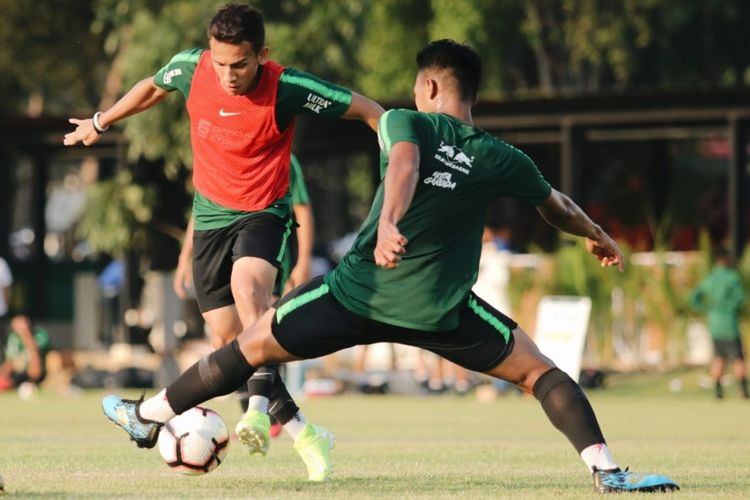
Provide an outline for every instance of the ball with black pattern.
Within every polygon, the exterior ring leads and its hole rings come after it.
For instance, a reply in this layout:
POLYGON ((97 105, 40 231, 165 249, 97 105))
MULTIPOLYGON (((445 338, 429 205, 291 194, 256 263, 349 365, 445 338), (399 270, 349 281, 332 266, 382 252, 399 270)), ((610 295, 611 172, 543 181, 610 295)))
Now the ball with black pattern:
POLYGON ((218 467, 223 461, 228 451, 229 439, 229 432, 226 425, 220 415, 207 407, 196 406, 173 418, 166 423, 160 433, 158 441, 158 449, 165 463, 173 470, 182 474, 191 475, 202 475, 218 467))

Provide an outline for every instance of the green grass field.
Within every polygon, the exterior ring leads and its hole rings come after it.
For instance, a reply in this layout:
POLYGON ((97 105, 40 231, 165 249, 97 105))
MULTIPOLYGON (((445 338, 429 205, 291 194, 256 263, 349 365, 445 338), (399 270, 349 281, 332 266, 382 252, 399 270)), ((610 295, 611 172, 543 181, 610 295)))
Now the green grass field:
MULTIPOLYGON (((484 404, 471 397, 344 396, 303 401, 302 407, 309 419, 327 425, 337 436, 334 480, 326 484, 307 484, 304 467, 285 435, 275 440, 267 458, 249 457, 235 440, 231 443, 226 462, 205 477, 183 477, 167 469, 155 450, 141 451, 101 415, 99 404, 103 392, 89 392, 77 397, 64 397, 48 391, 22 402, 13 392, 0 394, 0 472, 5 478, 7 498, 390 498, 594 498, 590 477, 570 445, 547 421, 535 399, 512 394, 484 404)), ((612 377, 609 388, 589 393, 616 459, 633 470, 658 472, 673 477, 683 490, 670 495, 689 498, 750 498, 750 404, 736 397, 736 386, 729 389, 726 400, 718 402, 696 384, 701 371, 676 374, 612 377), (679 394, 668 391, 668 382, 679 375, 685 388, 679 394)), ((236 402, 227 400, 210 402, 232 428, 239 413, 236 402)))

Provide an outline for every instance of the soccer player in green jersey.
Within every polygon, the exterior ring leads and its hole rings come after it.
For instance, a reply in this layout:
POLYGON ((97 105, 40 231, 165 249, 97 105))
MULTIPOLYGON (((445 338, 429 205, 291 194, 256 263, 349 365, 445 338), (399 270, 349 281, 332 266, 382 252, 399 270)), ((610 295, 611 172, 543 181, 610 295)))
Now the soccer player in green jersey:
MULTIPOLYGON (((289 166, 296 116, 302 114, 334 118, 359 119, 375 131, 383 108, 373 101, 350 90, 270 60, 262 14, 250 5, 230 4, 220 8, 208 27, 208 48, 182 50, 154 75, 141 80, 109 109, 95 113, 91 119, 69 119, 76 129, 64 136, 64 145, 93 145, 112 124, 157 105, 171 93, 183 94, 190 122, 195 194, 193 205, 193 280, 199 308, 213 335, 228 343, 258 319, 270 306, 273 287, 294 222, 291 216, 289 189, 289 166)), ((310 480, 324 480, 330 473, 328 450, 333 444, 331 433, 305 421, 272 367, 263 367, 250 383, 250 407, 235 428, 238 437, 254 453, 266 454, 270 445, 268 408, 294 415, 286 427, 307 466, 310 480), (274 405, 280 393, 287 404, 274 405), (321 470, 318 461, 327 463, 321 470)), ((154 438, 138 439, 140 446, 154 446, 154 438)))
POLYGON ((727 361, 732 361, 735 377, 740 385, 741 394, 744 399, 750 399, 750 393, 748 389, 747 373, 739 325, 740 316, 746 297, 740 274, 733 266, 731 256, 725 248, 718 248, 715 254, 715 265, 689 296, 689 302, 696 311, 707 314, 709 332, 713 341, 714 353, 709 373, 715 384, 715 395, 717 399, 723 398, 724 394, 721 381, 727 361))
MULTIPOLYGON (((232 343, 202 359, 166 388, 166 396, 127 404, 140 408, 140 417, 121 426, 132 436, 158 429, 166 417, 180 413, 205 400, 233 390, 264 364, 325 355, 360 343, 395 342, 425 348, 461 366, 511 382, 537 399, 553 425, 569 439, 593 476, 596 491, 664 491, 678 488, 671 479, 658 475, 642 475, 620 469, 610 453, 593 410, 580 386, 539 351, 531 339, 516 323, 470 291, 477 274, 485 212, 492 200, 502 195, 534 205, 546 221, 564 232, 583 237, 587 250, 604 266, 624 267, 623 256, 616 243, 568 197, 549 186, 529 156, 473 125, 471 109, 476 101, 481 72, 481 59, 472 49, 447 39, 431 43, 417 55, 418 71, 414 89, 417 111, 390 110, 381 117, 379 127, 383 178, 371 210, 351 250, 333 271, 292 291, 232 343)), ((102 404, 124 401, 111 395, 102 404)))

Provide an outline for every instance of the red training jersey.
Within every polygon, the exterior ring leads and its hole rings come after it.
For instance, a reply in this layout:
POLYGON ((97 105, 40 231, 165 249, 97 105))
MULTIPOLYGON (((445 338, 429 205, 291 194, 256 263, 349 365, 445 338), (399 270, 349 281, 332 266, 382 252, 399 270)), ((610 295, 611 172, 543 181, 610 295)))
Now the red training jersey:
POLYGON ((275 116, 275 106, 279 79, 285 67, 271 60, 264 64, 258 85, 252 90, 242 95, 233 96, 223 90, 213 69, 210 51, 204 51, 201 55, 194 73, 186 105, 190 117, 191 139, 194 157, 193 177, 196 190, 212 201, 227 208, 244 211, 261 211, 288 192, 289 167, 295 120, 291 122, 284 131, 280 131, 275 116))

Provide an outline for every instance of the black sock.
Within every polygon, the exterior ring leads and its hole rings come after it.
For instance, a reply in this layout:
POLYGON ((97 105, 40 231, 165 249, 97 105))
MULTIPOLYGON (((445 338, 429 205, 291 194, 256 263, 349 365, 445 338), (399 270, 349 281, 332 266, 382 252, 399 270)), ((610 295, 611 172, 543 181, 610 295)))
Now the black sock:
POLYGON ((247 391, 249 397, 257 395, 267 397, 270 401, 275 378, 276 378, 278 365, 267 365, 258 369, 247 382, 247 391))
POLYGON ((744 378, 740 379, 740 385, 743 397, 746 399, 750 398, 750 395, 748 391, 748 385, 747 378, 744 378))
POLYGON ((203 402, 218 396, 229 394, 244 384, 251 377, 255 370, 247 361, 241 352, 237 339, 208 355, 203 357, 166 388, 167 401, 175 413, 179 414, 203 402))
POLYGON ((716 398, 720 399, 723 398, 723 389, 720 380, 716 380, 715 385, 715 394, 716 398))
POLYGON ((551 423, 567 437, 579 454, 586 448, 594 444, 606 443, 593 410, 587 398, 578 384, 559 368, 553 368, 542 375, 533 386, 533 394, 540 402, 551 423))
POLYGON ((283 426, 298 414, 299 408, 289 393, 278 370, 277 369, 271 393, 271 403, 269 406, 269 412, 275 420, 283 426))

